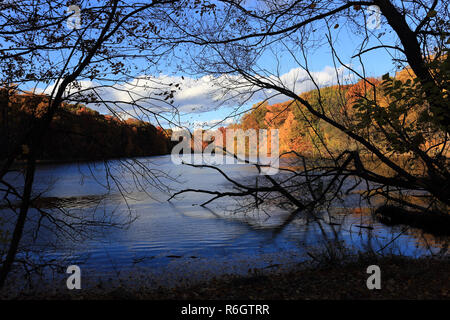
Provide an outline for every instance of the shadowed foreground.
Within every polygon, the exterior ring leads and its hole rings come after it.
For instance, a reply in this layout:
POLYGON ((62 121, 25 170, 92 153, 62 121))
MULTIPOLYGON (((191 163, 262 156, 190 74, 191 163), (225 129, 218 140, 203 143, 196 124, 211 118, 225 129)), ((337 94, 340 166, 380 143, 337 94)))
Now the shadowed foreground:
POLYGON ((181 300, 185 299, 202 300, 257 300, 262 299, 266 300, 339 299, 450 299, 450 259, 432 259, 428 258, 414 259, 395 256, 380 258, 362 257, 357 261, 305 268, 300 266, 288 272, 263 274, 258 270, 251 270, 251 276, 244 277, 234 276, 226 276, 218 278, 199 284, 174 288, 163 288, 155 289, 146 287, 141 283, 137 284, 135 289, 128 287, 120 287, 106 292, 99 289, 83 290, 66 294, 18 297, 22 299, 139 299, 162 300, 181 300), (368 290, 366 284, 366 280, 370 275, 366 273, 367 267, 373 264, 380 266, 381 272, 381 290, 368 290))

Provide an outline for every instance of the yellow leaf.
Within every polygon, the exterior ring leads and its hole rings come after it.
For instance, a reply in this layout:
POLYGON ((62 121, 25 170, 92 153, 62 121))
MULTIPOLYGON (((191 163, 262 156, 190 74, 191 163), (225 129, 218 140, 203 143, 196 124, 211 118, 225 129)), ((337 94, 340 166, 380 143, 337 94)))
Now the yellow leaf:
POLYGON ((22 145, 22 151, 24 155, 29 154, 30 150, 28 146, 26 145, 22 145))
POLYGON ((433 10, 432 10, 428 12, 427 17, 435 17, 437 15, 437 11, 433 10))

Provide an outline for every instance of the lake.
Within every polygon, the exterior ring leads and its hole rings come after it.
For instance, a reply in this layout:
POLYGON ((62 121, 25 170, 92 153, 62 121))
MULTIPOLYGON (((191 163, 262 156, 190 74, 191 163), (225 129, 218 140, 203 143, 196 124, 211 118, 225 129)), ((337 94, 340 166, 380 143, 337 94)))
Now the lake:
MULTIPOLYGON (((55 205, 70 215, 66 217, 59 211, 53 211, 56 217, 61 217, 60 225, 68 232, 56 232, 44 218, 38 233, 34 232, 39 220, 36 210, 32 211, 21 246, 24 253, 41 260, 60 262, 64 265, 77 264, 94 274, 117 272, 139 268, 157 274, 246 273, 250 267, 271 268, 278 265, 287 265, 310 259, 308 253, 317 252, 326 241, 336 240, 352 249, 364 250, 370 248, 383 253, 393 253, 417 256, 439 252, 440 240, 415 230, 404 231, 401 227, 388 227, 373 220, 365 203, 359 203, 358 193, 352 193, 341 203, 335 205, 328 215, 320 214, 318 222, 305 215, 301 215, 285 227, 280 227, 291 212, 273 206, 245 212, 235 212, 239 204, 235 199, 221 198, 205 207, 199 205, 213 196, 197 193, 186 193, 168 201, 171 193, 187 188, 215 190, 231 190, 231 184, 215 170, 173 164, 169 155, 131 160, 110 160, 107 167, 104 162, 95 162, 75 164, 39 164, 35 178, 35 193, 42 193, 40 208, 44 210, 55 205), (94 221, 102 221, 106 226, 95 226, 94 221), (71 231, 71 227, 75 227, 83 232, 71 231), (85 224, 80 224, 80 217, 84 218, 85 224)), ((257 176, 256 168, 246 164, 222 165, 222 170, 237 180, 247 181, 257 176)), ((2 223, 5 230, 15 220, 8 209, 3 208, 2 223)), ((7 178, 13 184, 20 185, 22 177, 12 172, 7 178)))

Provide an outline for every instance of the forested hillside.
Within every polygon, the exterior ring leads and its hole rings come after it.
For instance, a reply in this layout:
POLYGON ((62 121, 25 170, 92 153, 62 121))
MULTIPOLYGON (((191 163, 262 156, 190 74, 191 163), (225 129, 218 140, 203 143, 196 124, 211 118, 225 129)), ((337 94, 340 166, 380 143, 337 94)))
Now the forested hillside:
MULTIPOLYGON (((402 144, 388 143, 382 135, 370 128, 377 118, 390 124, 385 130, 392 130, 392 138, 403 130, 407 130, 412 136, 413 142, 423 150, 430 150, 430 146, 441 138, 443 132, 430 126, 430 113, 426 103, 409 93, 414 91, 414 75, 410 69, 403 69, 393 77, 386 75, 381 78, 372 78, 349 85, 332 86, 310 91, 300 95, 304 100, 312 101, 315 108, 325 108, 324 112, 331 115, 334 120, 339 123, 345 123, 347 128, 360 132, 366 131, 372 135, 372 139, 385 152, 391 152, 400 155, 407 154, 410 150, 402 148, 402 144), (406 98, 411 99, 400 106, 397 100, 406 98)), ((303 105, 294 101, 286 102, 270 105, 266 102, 255 104, 250 111, 243 116, 238 127, 245 129, 279 129, 280 153, 294 150, 305 155, 312 156, 320 154, 337 153, 342 150, 359 148, 357 143, 340 130, 309 114, 303 105)))
MULTIPOLYGON (((54 117, 50 127, 45 136, 43 147, 38 156, 40 160, 63 160, 100 159, 167 154, 170 150, 170 132, 166 131, 147 122, 134 119, 122 120, 116 117, 101 114, 81 104, 72 104, 64 103, 62 107, 54 117)), ((38 95, 30 93, 20 93, 3 89, 1 93, 0 110, 0 142, 1 158, 6 157, 11 148, 21 142, 28 133, 28 129, 40 121, 48 105, 48 97, 44 95, 38 95)), ((27 144, 22 144, 22 158, 28 151, 27 144)))

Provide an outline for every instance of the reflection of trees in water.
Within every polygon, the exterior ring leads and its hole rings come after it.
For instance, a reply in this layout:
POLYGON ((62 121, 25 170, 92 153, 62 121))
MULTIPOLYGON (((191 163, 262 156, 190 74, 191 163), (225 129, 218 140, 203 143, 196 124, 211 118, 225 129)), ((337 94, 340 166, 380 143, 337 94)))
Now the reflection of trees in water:
MULTIPOLYGON (((87 163, 79 165, 76 174, 80 177, 79 182, 81 186, 89 178, 103 194, 61 197, 51 196, 53 189, 57 187, 56 191, 67 193, 64 189, 64 181, 56 183, 59 178, 54 179, 46 177, 38 182, 30 197, 29 206, 26 222, 22 230, 21 243, 17 248, 16 273, 30 275, 27 279, 31 281, 31 273, 44 273, 61 271, 61 268, 78 256, 77 246, 81 246, 89 239, 101 237, 105 237, 116 229, 123 229, 128 227, 137 217, 132 204, 144 196, 152 198, 149 189, 156 190, 163 195, 170 190, 166 182, 177 180, 153 165, 151 161, 145 161, 138 159, 123 159, 97 163, 87 163), (58 252, 57 257, 52 256, 52 252, 58 252)), ((2 198, 0 202, 0 209, 2 213, 1 226, 1 256, 4 260, 13 235, 18 213, 21 209, 23 204, 21 191, 24 187, 24 180, 20 179, 21 175, 20 167, 12 182, 3 182, 10 187, 6 190, 2 190, 2 198)), ((66 188, 71 189, 74 185, 68 184, 66 188)), ((78 259, 86 260, 86 257, 78 259)))
POLYGON ((391 230, 391 239, 395 239, 392 242, 393 247, 397 238, 404 236, 408 236, 414 238, 414 244, 413 244, 408 241, 409 246, 414 245, 421 248, 431 254, 437 253, 438 249, 442 249, 441 253, 445 254, 450 240, 449 236, 441 236, 428 233, 419 228, 416 228, 405 225, 400 225, 392 227, 390 226, 386 226, 376 218, 376 209, 372 208, 356 208, 352 209, 348 209, 344 219, 356 217, 362 220, 369 222, 373 229, 375 231, 380 228, 387 230, 391 230))
POLYGON ((230 210, 225 216, 222 212, 216 212, 208 207, 204 207, 220 219, 233 219, 245 224, 253 230, 257 230, 271 235, 267 241, 273 241, 289 227, 290 232, 295 229, 292 240, 296 242, 300 250, 308 253, 315 259, 326 257, 330 261, 351 257, 360 252, 372 253, 378 255, 398 254, 409 256, 420 256, 424 254, 445 254, 449 237, 440 237, 425 233, 419 229, 403 226, 391 227, 378 222, 374 217, 375 208, 363 207, 354 208, 332 207, 320 212, 304 212, 297 214, 294 219, 288 212, 274 205, 262 205, 257 209, 248 205, 251 199, 244 200, 240 198, 234 210, 230 210))
MULTIPOLYGON (((309 212, 318 212, 342 195, 342 184, 351 176, 359 176, 359 184, 366 184, 365 198, 369 201, 376 193, 388 201, 424 212, 431 209, 397 196, 409 190, 423 190, 437 211, 449 204, 448 140, 449 124, 447 91, 449 58, 446 45, 443 40, 448 35, 445 30, 448 13, 445 2, 434 1, 430 7, 418 1, 401 1, 402 6, 394 6, 391 1, 375 0, 394 42, 384 40, 382 34, 368 29, 365 9, 373 2, 338 4, 330 1, 321 6, 296 1, 283 7, 274 4, 249 10, 230 0, 221 6, 205 5, 200 1, 190 6, 180 6, 177 1, 157 1, 131 6, 121 1, 112 1, 111 6, 83 8, 83 24, 78 31, 62 29, 55 21, 64 22, 63 3, 54 6, 26 1, 15 1, 15 5, 6 5, 0 24, 5 30, 0 36, 6 44, 21 44, 2 50, 5 94, 17 87, 22 91, 35 81, 47 87, 50 82, 55 85, 48 102, 39 108, 42 115, 33 119, 23 138, 13 146, 6 144, 7 154, 0 167, 0 183, 5 192, 21 200, 20 209, 10 205, 9 211, 17 215, 17 221, 0 274, 0 287, 11 268, 22 236, 29 209, 34 207, 33 185, 37 159, 58 110, 66 100, 85 103, 98 103, 112 113, 123 112, 134 115, 137 109, 148 117, 161 118, 170 122, 180 114, 173 104, 179 83, 136 85, 142 94, 131 94, 124 86, 114 87, 118 83, 133 81, 139 76, 151 74, 151 65, 158 71, 161 59, 180 44, 189 44, 187 57, 193 57, 196 76, 202 73, 222 75, 216 79, 222 90, 224 100, 235 94, 245 103, 257 92, 265 90, 273 96, 281 95, 292 99, 297 115, 307 129, 300 134, 311 137, 315 153, 325 160, 292 172, 293 178, 281 180, 276 177, 266 176, 267 185, 234 184, 235 191, 185 190, 211 194, 211 201, 221 198, 245 196, 254 199, 253 206, 260 207, 264 202, 277 201, 293 208, 281 228, 309 212), (406 82, 386 75, 381 82, 366 76, 362 57, 369 51, 378 49, 392 50, 394 64, 410 73, 406 82), (299 66, 299 80, 308 82, 315 90, 306 95, 300 95, 282 79, 278 71, 264 70, 256 63, 261 55, 269 51, 273 56, 274 65, 282 65, 282 55, 289 57, 299 66), (313 76, 308 59, 323 42, 338 77, 336 92, 321 87, 313 76), (362 63, 355 69, 340 56, 335 45, 340 34, 338 21, 345 21, 357 42, 355 56, 362 63), (17 158, 26 158, 24 188, 20 191, 3 179, 17 158), (348 71, 358 84, 351 96, 347 95, 345 79, 341 79, 342 70, 348 71), (325 127, 331 127, 340 141, 337 151, 323 133, 325 127), (98 93, 106 87, 128 98, 112 101, 98 93), (366 158, 373 158, 387 166, 394 174, 381 174, 366 158), (85 80, 95 82, 109 83, 86 92, 81 83, 85 80), (29 36, 40 33, 52 40, 51 45, 41 44, 42 37, 29 36), (397 154, 411 154, 407 161, 398 162, 397 154), (161 111, 174 110, 174 117, 165 118, 161 111), (381 43, 375 47, 366 48, 371 39, 381 43), (317 41, 315 34, 324 34, 327 41, 317 41), (203 23, 211 12, 215 18, 203 23), (146 94, 157 87, 155 95, 146 94), (148 110, 154 103, 158 108, 148 110)), ((74 223, 81 215, 58 207, 51 211, 37 205, 33 210, 40 215, 37 224, 39 230, 42 221, 54 224, 56 228, 77 234, 79 228, 108 223, 100 213, 74 223)), ((110 173, 108 182, 116 185, 125 197, 120 180, 110 173)), ((7 97, 2 103, 3 115, 8 106, 7 97)), ((306 160, 299 154, 300 161, 306 160)))

